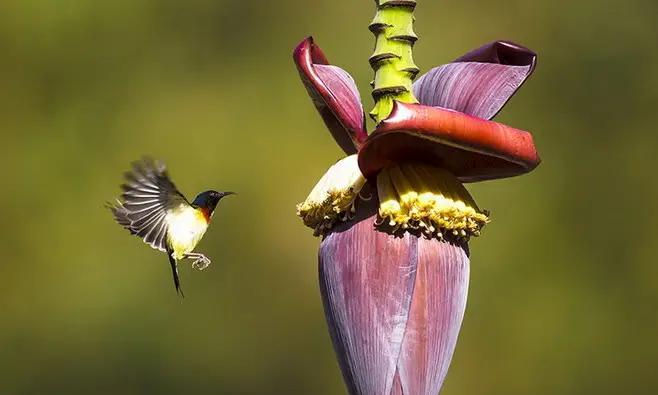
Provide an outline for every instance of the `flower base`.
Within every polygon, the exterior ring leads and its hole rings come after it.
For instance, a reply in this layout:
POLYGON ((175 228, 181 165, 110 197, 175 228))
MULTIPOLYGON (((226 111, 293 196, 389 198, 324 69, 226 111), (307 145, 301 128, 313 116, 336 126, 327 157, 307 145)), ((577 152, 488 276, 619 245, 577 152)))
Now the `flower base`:
POLYGON ((469 262, 467 245, 419 237, 408 232, 399 237, 375 229, 373 215, 336 227, 322 242, 319 253, 319 271, 321 292, 327 321, 333 343, 345 381, 351 395, 435 395, 439 392, 451 361, 465 310, 469 277, 469 262))

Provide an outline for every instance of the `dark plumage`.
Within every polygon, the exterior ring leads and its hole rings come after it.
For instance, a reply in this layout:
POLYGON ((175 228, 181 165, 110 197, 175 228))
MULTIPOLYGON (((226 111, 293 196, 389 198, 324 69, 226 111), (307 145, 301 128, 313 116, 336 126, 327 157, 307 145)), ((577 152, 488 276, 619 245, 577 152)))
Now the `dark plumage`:
POLYGON ((154 248, 164 252, 167 250, 166 244, 167 226, 165 219, 168 210, 180 204, 189 204, 186 199, 178 190, 169 178, 164 164, 154 162, 151 158, 147 158, 142 161, 133 163, 133 171, 125 173, 126 183, 120 185, 123 191, 122 198, 123 202, 117 200, 117 205, 110 207, 117 223, 129 230, 131 234, 137 235, 154 248))

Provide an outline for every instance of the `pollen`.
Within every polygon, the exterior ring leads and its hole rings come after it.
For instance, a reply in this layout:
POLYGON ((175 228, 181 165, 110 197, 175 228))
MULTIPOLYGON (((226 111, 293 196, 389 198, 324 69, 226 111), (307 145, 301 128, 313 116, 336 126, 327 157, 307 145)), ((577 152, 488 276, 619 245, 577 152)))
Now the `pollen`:
POLYGON ((388 167, 377 175, 377 187, 380 205, 378 225, 386 225, 394 231, 414 230, 419 231, 429 237, 443 238, 448 237, 467 240, 472 236, 479 236, 482 227, 489 222, 488 213, 479 209, 471 196, 461 183, 447 170, 419 163, 399 163, 388 167))
POLYGON ((351 155, 332 165, 315 186, 304 202, 297 205, 297 215, 302 218, 305 225, 314 229, 314 235, 318 236, 330 229, 338 222, 346 221, 353 218, 355 210, 355 202, 366 181, 358 166, 356 155, 351 155))

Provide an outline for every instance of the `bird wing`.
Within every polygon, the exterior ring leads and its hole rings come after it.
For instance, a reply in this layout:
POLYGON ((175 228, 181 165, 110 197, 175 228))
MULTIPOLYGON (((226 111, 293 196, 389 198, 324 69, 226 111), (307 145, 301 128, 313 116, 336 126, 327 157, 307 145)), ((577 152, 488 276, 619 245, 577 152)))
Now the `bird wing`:
POLYGON ((189 205, 188 201, 178 190, 168 176, 165 165, 159 162, 154 162, 151 158, 146 158, 141 161, 133 163, 133 169, 125 174, 126 181, 121 187, 124 191, 121 196, 122 200, 115 205, 109 206, 117 223, 129 230, 131 234, 137 235, 153 248, 166 252, 167 224, 165 220, 168 210, 181 205, 189 205))

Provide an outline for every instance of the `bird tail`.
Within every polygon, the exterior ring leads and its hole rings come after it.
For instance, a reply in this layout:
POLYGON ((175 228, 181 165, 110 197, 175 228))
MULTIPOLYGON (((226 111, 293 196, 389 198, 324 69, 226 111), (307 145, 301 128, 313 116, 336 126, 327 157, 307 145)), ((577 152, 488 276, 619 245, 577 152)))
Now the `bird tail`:
POLYGON ((176 261, 172 255, 173 250, 172 252, 168 247, 167 251, 167 255, 171 266, 173 278, 176 290, 178 294, 182 297, 184 297, 184 294, 180 286, 180 282, 178 274, 177 266, 177 262, 176 261))

